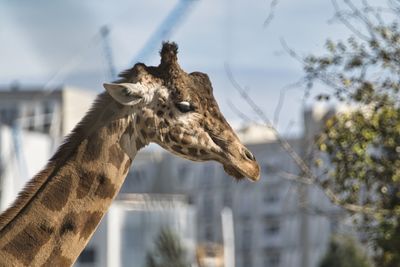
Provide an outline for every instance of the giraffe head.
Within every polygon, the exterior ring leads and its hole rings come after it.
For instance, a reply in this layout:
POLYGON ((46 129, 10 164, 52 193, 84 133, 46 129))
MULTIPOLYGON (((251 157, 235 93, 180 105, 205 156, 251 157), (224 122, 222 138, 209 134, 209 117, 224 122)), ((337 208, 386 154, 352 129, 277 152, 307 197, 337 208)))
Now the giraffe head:
POLYGON ((255 181, 259 179, 260 173, 259 165, 253 155, 240 141, 220 111, 217 103, 213 95, 213 89, 208 76, 200 72, 187 73, 180 68, 177 59, 177 45, 173 43, 164 43, 161 52, 161 63, 156 67, 146 66, 140 62, 120 75, 121 79, 115 83, 105 83, 104 87, 114 100, 120 103, 124 114, 131 112, 134 117, 131 121, 143 144, 156 143, 165 149, 179 156, 196 161, 214 160, 220 162, 228 174, 239 179, 245 177, 255 181))

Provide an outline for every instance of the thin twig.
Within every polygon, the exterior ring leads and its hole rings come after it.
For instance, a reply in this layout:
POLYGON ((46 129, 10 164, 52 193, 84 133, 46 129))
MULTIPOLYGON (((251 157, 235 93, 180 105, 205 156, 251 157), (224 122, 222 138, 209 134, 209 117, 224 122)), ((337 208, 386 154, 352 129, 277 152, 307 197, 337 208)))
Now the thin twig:
POLYGON ((302 172, 306 174, 313 179, 316 180, 316 179, 308 167, 298 154, 294 150, 288 142, 281 136, 277 130, 272 124, 269 119, 262 110, 253 100, 247 93, 237 82, 234 78, 228 64, 225 64, 225 68, 229 79, 234 87, 239 93, 240 95, 247 103, 253 110, 256 114, 263 122, 268 127, 272 130, 274 134, 278 141, 285 151, 289 153, 292 158, 300 168, 302 172))
POLYGON ((337 195, 333 191, 328 188, 325 188, 320 185, 318 177, 312 172, 310 168, 288 142, 288 141, 281 136, 277 129, 273 126, 268 118, 262 110, 253 100, 234 78, 232 73, 228 64, 225 64, 226 72, 230 81, 234 87, 238 92, 242 98, 252 109, 258 117, 262 120, 265 125, 271 129, 277 139, 278 142, 281 146, 288 154, 294 161, 304 175, 302 175, 303 179, 298 181, 307 181, 311 183, 320 187, 333 204, 341 207, 349 211, 353 212, 369 214, 375 216, 379 214, 386 214, 390 211, 381 209, 378 211, 368 206, 362 206, 353 204, 343 203, 337 195), (309 177, 305 180, 304 177, 309 177))
POLYGON ((270 7, 268 15, 263 24, 263 27, 264 29, 267 28, 272 21, 274 17, 275 11, 276 8, 279 1, 277 0, 272 0, 270 4, 270 7))
POLYGON ((230 100, 227 100, 227 103, 230 109, 241 119, 246 122, 246 121, 249 122, 256 122, 253 120, 249 118, 251 117, 249 117, 244 113, 237 108, 230 100))
POLYGON ((274 114, 274 119, 273 121, 274 125, 278 125, 279 121, 280 114, 284 103, 284 101, 287 91, 301 87, 302 84, 304 84, 304 80, 303 79, 299 81, 288 85, 282 88, 281 89, 280 91, 278 103, 275 109, 274 114))
MULTIPOLYGON (((349 15, 341 9, 338 4, 336 0, 332 0, 331 2, 334 7, 335 11, 335 15, 334 17, 338 18, 340 22, 344 25, 352 32, 358 37, 363 40, 368 41, 371 39, 370 37, 364 34, 360 31, 354 26, 352 24, 346 17, 349 15)), ((353 13, 350 17, 358 16, 360 14, 358 13, 353 13)))

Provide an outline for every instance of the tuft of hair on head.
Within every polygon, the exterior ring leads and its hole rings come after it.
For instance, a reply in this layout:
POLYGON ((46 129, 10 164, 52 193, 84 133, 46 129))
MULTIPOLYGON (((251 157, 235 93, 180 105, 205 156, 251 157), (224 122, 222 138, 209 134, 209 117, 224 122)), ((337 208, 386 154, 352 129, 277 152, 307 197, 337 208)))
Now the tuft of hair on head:
POLYGON ((174 42, 163 42, 161 52, 160 50, 161 61, 161 65, 172 65, 176 63, 177 63, 178 45, 174 42))

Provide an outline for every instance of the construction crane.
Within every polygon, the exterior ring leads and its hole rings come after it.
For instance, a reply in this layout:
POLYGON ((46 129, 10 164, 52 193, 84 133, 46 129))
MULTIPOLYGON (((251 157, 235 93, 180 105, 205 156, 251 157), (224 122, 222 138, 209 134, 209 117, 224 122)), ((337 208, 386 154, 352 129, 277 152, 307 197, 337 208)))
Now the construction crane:
POLYGON ((100 28, 100 34, 102 38, 103 47, 104 51, 105 58, 108 66, 109 75, 110 80, 112 80, 116 78, 116 71, 113 59, 112 50, 111 48, 109 35, 110 31, 109 26, 105 25, 100 28))
POLYGON ((136 55, 130 65, 132 65, 138 62, 142 62, 148 59, 150 56, 155 54, 154 51, 156 51, 162 41, 169 39, 173 32, 182 21, 186 18, 193 7, 194 3, 200 0, 180 0, 174 7, 164 20, 161 23, 157 29, 153 33, 141 49, 136 55))
MULTIPOLYGON (((149 59, 159 47, 161 42, 170 38, 174 31, 184 20, 188 15, 192 8, 194 3, 200 0, 179 0, 178 2, 171 11, 161 23, 158 27, 135 56, 131 63, 130 67, 131 66, 138 62, 143 62, 149 59)), ((109 35, 110 31, 109 27, 106 25, 100 28, 100 33, 102 38, 103 44, 103 48, 105 57, 108 67, 108 72, 111 79, 112 80, 116 79, 117 72, 114 64, 112 51, 110 43, 110 39, 109 35)))

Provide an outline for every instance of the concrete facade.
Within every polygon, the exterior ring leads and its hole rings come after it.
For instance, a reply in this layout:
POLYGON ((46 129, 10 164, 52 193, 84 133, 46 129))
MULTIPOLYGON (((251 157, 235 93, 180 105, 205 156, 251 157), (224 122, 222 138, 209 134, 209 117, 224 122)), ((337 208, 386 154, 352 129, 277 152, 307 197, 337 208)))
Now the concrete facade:
POLYGON ((121 194, 112 204, 107 214, 103 219, 92 239, 79 258, 74 266, 79 267, 100 267, 111 266, 115 267, 134 266, 146 266, 146 254, 154 250, 154 245, 162 229, 168 229, 173 231, 178 236, 180 241, 186 252, 186 257, 191 263, 195 264, 196 234, 196 213, 194 207, 188 204, 185 196, 179 195, 175 195, 121 194))
POLYGON ((96 94, 87 90, 70 87, 61 87, 48 91, 44 91, 39 88, 24 88, 24 90, 16 88, 9 90, 0 88, 0 123, 12 127, 16 126, 26 130, 48 134, 55 138, 59 139, 68 134, 79 121, 90 107, 95 98, 96 94))
POLYGON ((29 88, 22 90, 15 88, 11 90, 0 89, 0 210, 4 210, 15 198, 26 182, 43 168, 65 135, 67 135, 83 116, 89 108, 95 97, 94 93, 80 89, 68 87, 60 87, 50 91, 43 91, 38 88, 29 88))

